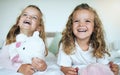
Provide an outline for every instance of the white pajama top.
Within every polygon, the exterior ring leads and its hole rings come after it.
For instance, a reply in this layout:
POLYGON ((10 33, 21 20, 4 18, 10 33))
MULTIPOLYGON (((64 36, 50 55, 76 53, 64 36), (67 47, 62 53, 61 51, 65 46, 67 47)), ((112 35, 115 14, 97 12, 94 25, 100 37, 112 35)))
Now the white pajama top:
POLYGON ((59 66, 74 67, 81 67, 79 68, 84 67, 85 67, 90 64, 95 63, 96 63, 108 64, 109 60, 108 62, 107 58, 103 57, 105 58, 102 58, 96 59, 96 57, 93 57, 93 52, 92 54, 93 49, 90 45, 88 51, 83 51, 80 47, 76 41, 75 44, 75 50, 72 54, 68 55, 63 51, 62 44, 60 46, 59 50, 57 63, 59 66))

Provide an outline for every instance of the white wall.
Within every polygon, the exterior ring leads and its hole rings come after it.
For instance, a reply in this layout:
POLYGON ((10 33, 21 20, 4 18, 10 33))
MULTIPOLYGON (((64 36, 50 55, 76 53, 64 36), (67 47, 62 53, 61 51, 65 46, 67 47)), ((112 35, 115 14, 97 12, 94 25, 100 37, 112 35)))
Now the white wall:
POLYGON ((38 6, 42 10, 44 17, 46 32, 61 32, 64 28, 68 17, 71 13, 74 8, 79 4, 82 3, 86 3, 90 4, 93 8, 95 8, 99 15, 104 25, 105 31, 106 31, 107 39, 110 43, 111 42, 120 38, 120 21, 119 23, 120 17, 120 0, 0 0, 0 40, 5 38, 7 34, 7 33, 12 25, 16 22, 16 19, 21 12, 24 7, 28 6, 30 4, 34 4, 38 6))

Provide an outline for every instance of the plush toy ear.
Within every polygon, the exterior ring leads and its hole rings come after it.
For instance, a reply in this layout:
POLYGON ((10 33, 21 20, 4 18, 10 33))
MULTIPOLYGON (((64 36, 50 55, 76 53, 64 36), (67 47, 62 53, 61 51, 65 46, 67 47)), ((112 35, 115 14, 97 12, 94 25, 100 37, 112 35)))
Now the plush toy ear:
POLYGON ((34 36, 39 36, 39 32, 37 31, 35 31, 33 35, 34 36))

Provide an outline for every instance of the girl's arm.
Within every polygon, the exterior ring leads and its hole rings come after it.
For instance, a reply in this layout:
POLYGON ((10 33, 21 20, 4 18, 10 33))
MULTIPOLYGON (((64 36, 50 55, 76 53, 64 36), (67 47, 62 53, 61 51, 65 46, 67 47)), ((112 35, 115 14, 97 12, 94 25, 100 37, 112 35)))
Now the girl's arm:
POLYGON ((66 75, 77 75, 78 73, 77 74, 77 69, 76 68, 68 67, 61 66, 61 71, 66 75))
POLYGON ((77 70, 75 68, 71 67, 72 65, 72 61, 69 55, 67 55, 63 50, 62 45, 61 43, 59 50, 58 56, 57 63, 60 67, 61 71, 66 75, 77 75, 77 70))
POLYGON ((109 62, 110 67, 114 74, 114 75, 118 75, 119 73, 119 66, 118 65, 113 63, 114 62, 109 62))
POLYGON ((107 59, 107 55, 105 58, 101 59, 98 61, 99 63, 108 64, 110 65, 110 68, 114 74, 114 75, 118 75, 119 71, 119 66, 118 65, 113 63, 114 62, 109 62, 108 57, 107 59))
POLYGON ((35 72, 31 64, 22 64, 18 70, 17 72, 21 73, 25 75, 33 75, 34 71, 35 72))

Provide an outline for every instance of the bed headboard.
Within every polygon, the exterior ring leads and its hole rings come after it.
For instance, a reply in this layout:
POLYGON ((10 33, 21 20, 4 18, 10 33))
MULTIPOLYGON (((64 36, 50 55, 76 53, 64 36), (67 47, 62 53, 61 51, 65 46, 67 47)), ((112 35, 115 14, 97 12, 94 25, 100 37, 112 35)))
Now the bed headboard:
POLYGON ((47 38, 51 37, 55 37, 56 32, 46 32, 46 37, 49 37, 47 38))

